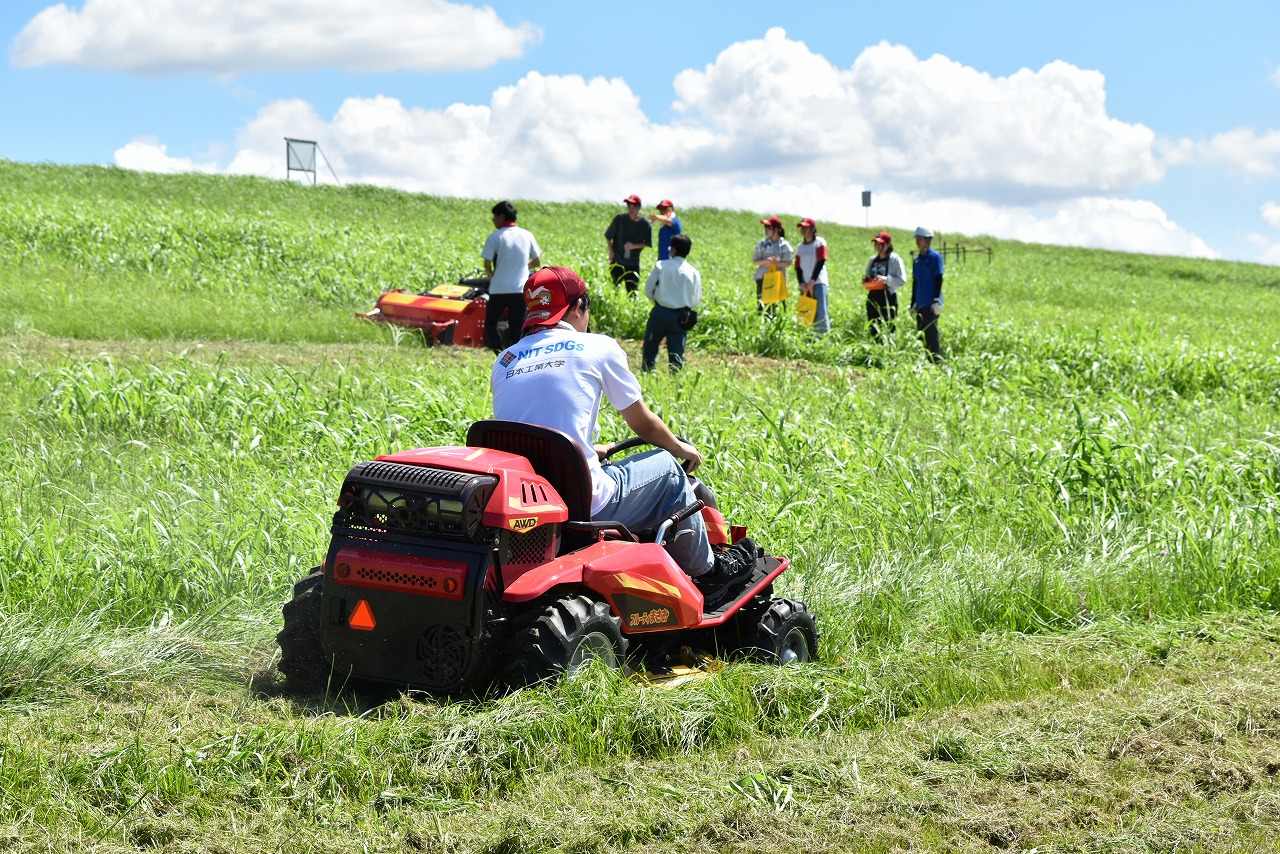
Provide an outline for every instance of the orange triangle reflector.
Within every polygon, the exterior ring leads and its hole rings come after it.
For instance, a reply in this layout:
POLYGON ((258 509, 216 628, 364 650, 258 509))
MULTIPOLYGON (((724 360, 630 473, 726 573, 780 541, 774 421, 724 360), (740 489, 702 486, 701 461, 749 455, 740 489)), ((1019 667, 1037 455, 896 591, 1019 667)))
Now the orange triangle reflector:
POLYGON ((369 631, 373 630, 376 626, 376 622, 371 609, 367 601, 362 599, 358 601, 349 618, 348 623, 351 628, 360 630, 369 631))

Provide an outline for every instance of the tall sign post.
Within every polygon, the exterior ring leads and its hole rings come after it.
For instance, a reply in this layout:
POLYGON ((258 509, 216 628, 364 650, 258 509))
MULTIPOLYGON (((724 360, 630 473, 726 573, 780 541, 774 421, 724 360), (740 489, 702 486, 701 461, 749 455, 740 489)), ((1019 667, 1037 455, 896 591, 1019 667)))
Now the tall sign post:
POLYGON ((869 227, 869 210, 871 203, 872 194, 870 190, 864 190, 862 193, 862 205, 864 209, 864 225, 869 227))
POLYGON ((337 183, 341 183, 323 151, 315 141, 285 138, 286 146, 287 180, 291 179, 292 173, 296 171, 303 173, 304 177, 309 174, 311 179, 311 184, 315 186, 317 179, 317 151, 337 183))

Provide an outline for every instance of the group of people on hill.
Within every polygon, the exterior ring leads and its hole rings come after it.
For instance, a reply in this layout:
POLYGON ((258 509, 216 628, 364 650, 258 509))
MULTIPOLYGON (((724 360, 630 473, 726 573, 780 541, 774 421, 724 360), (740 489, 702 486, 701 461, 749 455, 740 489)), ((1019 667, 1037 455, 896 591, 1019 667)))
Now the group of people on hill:
MULTIPOLYGON (((481 252, 491 281, 484 339, 498 354, 491 371, 490 386, 495 418, 552 427, 570 437, 583 455, 591 477, 591 518, 619 523, 634 531, 654 528, 665 519, 683 516, 665 545, 672 558, 691 578, 709 604, 754 571, 763 553, 746 536, 731 544, 711 545, 701 512, 675 514, 699 500, 691 474, 703 460, 694 445, 676 436, 646 404, 625 352, 612 337, 588 332, 591 299, 585 281, 567 266, 541 266, 541 250, 532 234, 516 225, 516 208, 507 201, 492 208, 494 227, 481 252), (606 399, 637 436, 656 449, 611 462, 611 446, 599 444, 599 412, 606 399), (498 335, 498 317, 508 320, 506 337, 498 335)), ((693 241, 684 233, 673 204, 665 198, 647 218, 640 217, 641 199, 633 195, 624 200, 628 210, 616 216, 605 233, 612 280, 634 294, 639 290, 641 253, 652 245, 652 222, 660 222, 658 261, 645 280, 644 293, 653 303, 646 328, 641 367, 653 370, 661 341, 666 339, 672 369, 682 366, 685 334, 694 325, 701 298, 701 274, 686 260, 693 241)), ((762 298, 764 271, 795 267, 801 292, 818 303, 813 322, 819 334, 827 332, 827 249, 811 217, 798 223, 804 241, 793 249, 777 216, 761 220, 766 235, 754 252, 758 299, 762 298)), ((875 237, 876 255, 867 263, 868 319, 876 335, 895 321, 898 289, 905 283, 905 268, 886 232, 875 237)), ((912 308, 934 358, 938 358, 937 317, 941 309, 942 258, 930 248, 932 233, 917 229, 912 308)))
MULTIPOLYGON (((807 216, 797 224, 803 240, 794 247, 787 242, 784 224, 776 215, 760 220, 765 236, 756 244, 753 254, 758 311, 765 311, 764 284, 766 272, 794 267, 801 293, 815 301, 812 327, 819 336, 829 331, 827 242, 817 234, 817 223, 807 216)), ((894 332, 898 307, 897 291, 907 282, 904 261, 893 249, 892 235, 882 230, 872 240, 875 252, 867 262, 862 282, 867 292, 866 311, 868 328, 872 337, 880 340, 894 332)), ((931 247, 933 231, 922 227, 915 231, 917 249, 913 262, 911 311, 933 361, 941 362, 940 340, 937 323, 942 307, 943 257, 931 247)))
MULTIPOLYGON (((623 200, 626 210, 615 215, 604 233, 611 281, 634 295, 641 287, 641 252, 653 246, 652 223, 658 223, 658 260, 645 279, 644 295, 652 304, 642 347, 642 370, 653 370, 663 342, 667 345, 669 368, 679 370, 683 365, 687 333, 696 323, 702 296, 701 274, 688 260, 692 244, 670 199, 662 199, 653 212, 643 216, 640 196, 633 194, 623 200)), ((521 335, 525 310, 522 288, 526 278, 541 266, 541 250, 532 234, 517 225, 515 206, 504 200, 492 208, 494 228, 481 250, 486 274, 491 280, 485 326, 485 345, 497 352, 514 343, 521 335), (499 324, 504 317, 508 323, 505 337, 499 335, 499 324)), ((794 269, 801 295, 811 300, 812 328, 818 336, 830 330, 828 248, 813 219, 805 216, 797 225, 803 240, 793 247, 787 240, 785 226, 776 215, 759 220, 765 235, 755 246, 752 258, 758 310, 777 311, 777 305, 765 306, 766 273, 794 269)), ((869 333, 878 340, 894 332, 898 310, 898 291, 906 282, 906 265, 894 249, 891 235, 883 230, 873 238, 874 253, 867 262, 862 283, 867 292, 866 314, 869 333)), ((938 321, 942 310, 943 258, 931 245, 934 233, 925 227, 915 229, 917 252, 913 254, 911 312, 933 362, 942 362, 938 321)))

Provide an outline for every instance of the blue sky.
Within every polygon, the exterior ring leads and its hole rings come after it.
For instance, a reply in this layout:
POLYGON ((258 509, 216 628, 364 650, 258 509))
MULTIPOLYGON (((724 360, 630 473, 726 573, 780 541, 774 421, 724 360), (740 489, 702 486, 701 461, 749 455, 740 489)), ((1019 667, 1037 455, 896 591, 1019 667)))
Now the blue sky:
POLYGON ((193 170, 284 177, 283 136, 317 138, 342 180, 478 198, 618 199, 634 191, 646 197, 863 224, 860 190, 874 191, 870 220, 905 230, 925 223, 937 231, 1280 264, 1280 3, 1249 0, 1215 7, 1185 2, 919 2, 909 6, 866 3, 651 2, 630 9, 566 2, 468 4, 429 0, 227 0, 212 5, 169 0, 81 0, 60 6, 35 0, 7 0, 0 11, 7 52, 0 74, 0 157, 14 160, 112 164, 156 171, 193 170))

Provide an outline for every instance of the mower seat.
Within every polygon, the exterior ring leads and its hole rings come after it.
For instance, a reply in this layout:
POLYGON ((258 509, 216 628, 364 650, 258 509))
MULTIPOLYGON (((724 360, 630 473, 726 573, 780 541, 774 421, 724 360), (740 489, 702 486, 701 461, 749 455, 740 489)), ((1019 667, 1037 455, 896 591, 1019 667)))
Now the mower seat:
POLYGON ((570 437, 554 429, 520 422, 496 420, 484 420, 473 423, 467 433, 466 446, 485 448, 519 455, 528 459, 537 474, 546 479, 566 503, 570 521, 590 522, 592 488, 588 466, 579 449, 570 437))

